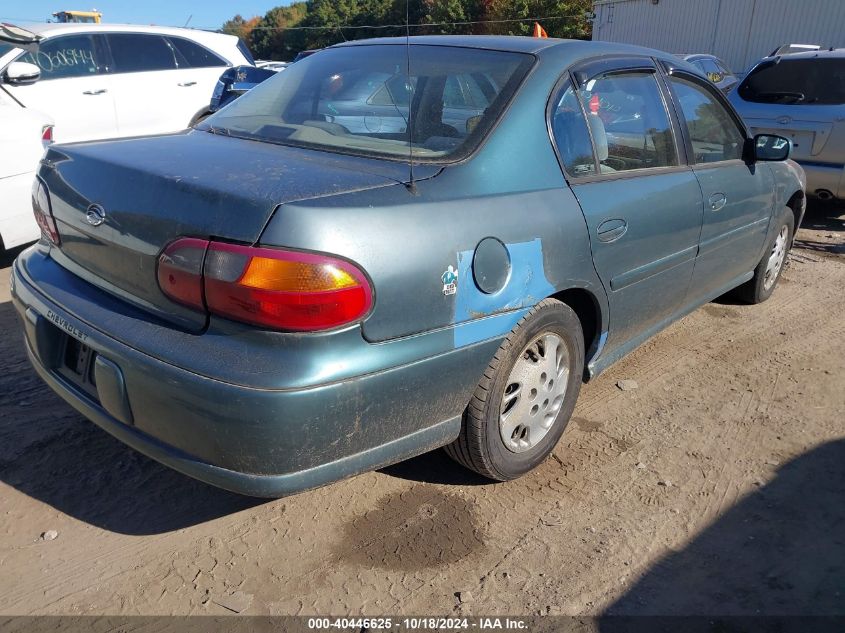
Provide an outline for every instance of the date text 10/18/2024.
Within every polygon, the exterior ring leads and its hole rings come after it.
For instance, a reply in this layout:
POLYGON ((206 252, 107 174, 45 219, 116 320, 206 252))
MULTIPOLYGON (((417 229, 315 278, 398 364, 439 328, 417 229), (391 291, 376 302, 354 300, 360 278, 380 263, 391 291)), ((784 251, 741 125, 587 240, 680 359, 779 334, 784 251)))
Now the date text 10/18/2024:
POLYGON ((472 629, 487 630, 527 630, 528 624, 525 620, 518 619, 493 617, 463 618, 421 617, 406 618, 308 618, 307 628, 317 630, 344 629, 389 630, 395 628, 403 630, 468 630, 472 629))

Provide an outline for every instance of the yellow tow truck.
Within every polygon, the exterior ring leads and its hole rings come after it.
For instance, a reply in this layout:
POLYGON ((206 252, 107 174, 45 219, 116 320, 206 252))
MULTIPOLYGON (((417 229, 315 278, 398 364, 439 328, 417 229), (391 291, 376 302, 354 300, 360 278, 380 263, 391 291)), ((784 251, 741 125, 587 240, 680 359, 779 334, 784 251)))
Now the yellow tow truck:
POLYGON ((57 21, 61 23, 101 23, 102 17, 102 13, 95 10, 90 11, 60 11, 52 14, 57 21))

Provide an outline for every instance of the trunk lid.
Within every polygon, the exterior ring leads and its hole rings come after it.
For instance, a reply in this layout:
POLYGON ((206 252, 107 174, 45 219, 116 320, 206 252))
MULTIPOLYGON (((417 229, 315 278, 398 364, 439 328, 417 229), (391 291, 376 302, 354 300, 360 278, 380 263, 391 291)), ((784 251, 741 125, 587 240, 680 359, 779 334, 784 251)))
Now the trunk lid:
POLYGON ((62 242, 53 257, 61 265, 94 284, 184 328, 199 332, 206 324, 206 315, 172 302, 159 289, 156 278, 157 257, 164 246, 179 236, 216 238, 249 244, 256 243, 278 204, 395 184, 407 178, 407 165, 218 136, 196 131, 175 135, 56 146, 47 151, 40 174, 50 192, 52 208, 62 242), (105 219, 100 223, 89 212, 93 204, 105 219))

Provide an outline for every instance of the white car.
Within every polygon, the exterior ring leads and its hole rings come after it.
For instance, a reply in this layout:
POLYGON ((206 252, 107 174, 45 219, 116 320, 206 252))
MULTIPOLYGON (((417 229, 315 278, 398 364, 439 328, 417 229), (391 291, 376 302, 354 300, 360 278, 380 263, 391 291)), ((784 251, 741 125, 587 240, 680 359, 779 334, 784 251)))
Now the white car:
POLYGON ((0 80, 4 89, 27 108, 35 108, 52 116, 55 121, 57 143, 173 132, 187 128, 208 110, 210 96, 223 69, 229 66, 250 64, 254 62, 246 46, 235 36, 198 30, 151 26, 95 24, 62 24, 52 23, 0 28, 0 80))
POLYGON ((53 130, 52 120, 40 112, 24 107, 0 87, 0 252, 37 240, 40 232, 33 215, 31 203, 31 190, 36 168, 45 146, 51 142, 53 130))

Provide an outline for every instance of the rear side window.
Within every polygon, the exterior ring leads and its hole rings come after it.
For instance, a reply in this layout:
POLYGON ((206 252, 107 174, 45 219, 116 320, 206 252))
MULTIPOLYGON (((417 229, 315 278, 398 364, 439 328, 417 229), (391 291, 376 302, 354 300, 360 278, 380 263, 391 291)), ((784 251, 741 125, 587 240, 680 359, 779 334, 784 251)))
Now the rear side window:
POLYGON ((706 89, 682 78, 672 77, 671 81, 688 130, 693 149, 695 163, 706 163, 737 159, 741 159, 745 136, 724 106, 706 89))
POLYGON ((776 103, 796 105, 836 105, 845 104, 845 58, 823 58, 789 59, 784 57, 778 62, 765 62, 753 70, 738 89, 739 96, 746 101, 765 103, 776 103))
POLYGON ((108 39, 114 64, 113 72, 124 73, 167 70, 176 69, 176 61, 170 45, 163 37, 156 35, 122 33, 118 34, 108 34, 108 39))
POLYGON ((597 173, 590 135, 584 115, 572 86, 568 85, 563 91, 557 102, 551 118, 553 136, 564 168, 569 176, 576 178, 597 173))
POLYGON ((228 65, 225 61, 207 49, 192 41, 176 37, 168 38, 168 40, 175 50, 179 68, 188 67, 196 68, 213 67, 220 67, 228 65))
POLYGON ((42 81, 46 80, 87 76, 98 74, 100 66, 99 51, 92 36, 88 35, 74 35, 52 38, 46 41, 39 46, 38 52, 27 52, 17 60, 34 64, 40 68, 42 81))
POLYGON ((678 166, 678 157, 672 126, 654 73, 632 72, 603 76, 589 81, 581 93, 587 109, 595 149, 602 173, 671 166, 678 166))

